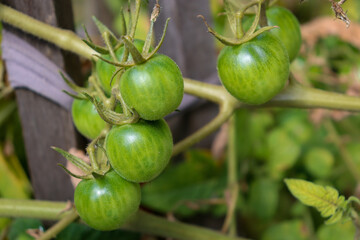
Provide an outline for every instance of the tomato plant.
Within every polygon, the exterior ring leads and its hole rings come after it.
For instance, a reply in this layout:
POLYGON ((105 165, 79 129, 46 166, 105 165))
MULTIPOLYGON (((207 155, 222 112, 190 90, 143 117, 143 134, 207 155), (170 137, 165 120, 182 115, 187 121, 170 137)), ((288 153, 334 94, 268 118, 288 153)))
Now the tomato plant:
POLYGON ((237 46, 226 46, 219 55, 217 64, 219 77, 222 83, 229 92, 235 97, 241 101, 248 104, 261 104, 267 102, 279 92, 284 87, 289 75, 289 62, 288 55, 284 47, 279 40, 267 33, 263 33, 250 41, 237 46))
POLYGON ((145 63, 133 66, 124 73, 120 81, 120 92, 126 103, 129 107, 135 109, 140 116, 142 118, 146 120, 156 120, 162 118, 175 110, 180 104, 183 98, 184 86, 182 75, 178 67, 175 62, 165 55, 157 54, 145 63))
POLYGON ((106 126, 106 122, 100 117, 95 107, 89 100, 85 100, 75 99, 72 105, 72 115, 73 121, 77 129, 81 134, 90 139, 96 138, 106 126))
POLYGON ((125 222, 138 210, 141 197, 140 184, 128 182, 120 177, 115 171, 110 171, 103 176, 97 176, 93 179, 86 180, 82 180, 75 189, 74 198, 74 202, 78 213, 83 221, 93 228, 100 230, 113 230, 118 228, 125 222))
POLYGON ((105 146, 110 164, 116 172, 128 181, 137 182, 146 182, 150 181, 156 177, 161 173, 168 163, 172 152, 173 145, 171 132, 167 124, 164 120, 150 121, 140 120, 139 122, 116 127, 113 128, 108 134, 105 141, 105 146))

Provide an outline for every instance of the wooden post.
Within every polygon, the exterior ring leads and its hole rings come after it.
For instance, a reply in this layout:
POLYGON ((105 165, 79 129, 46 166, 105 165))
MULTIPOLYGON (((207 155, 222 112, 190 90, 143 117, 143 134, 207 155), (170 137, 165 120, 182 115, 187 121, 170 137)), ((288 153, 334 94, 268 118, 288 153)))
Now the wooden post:
MULTIPOLYGON (((31 178, 34 190, 35 197, 38 199, 55 200, 72 200, 73 196, 73 189, 69 177, 56 163, 65 163, 65 159, 49 147, 56 146, 65 149, 76 146, 78 137, 73 125, 70 113, 55 103, 48 100, 26 89, 16 89, 16 97, 23 130, 23 134, 31 178)), ((4 3, 32 17, 52 25, 73 30, 73 21, 71 0, 54 1, 32 0, 3 0, 4 3)), ((81 78, 80 71, 80 63, 78 57, 67 52, 62 51, 53 45, 6 25, 4 27, 29 43, 45 55, 48 59, 67 72, 75 81, 79 82, 81 78)))
MULTIPOLYGON (((211 25, 212 17, 210 12, 208 0, 162 0, 158 2, 162 6, 160 16, 155 25, 155 31, 157 36, 162 32, 165 20, 170 17, 171 18, 165 40, 160 50, 163 53, 171 57, 179 66, 184 76, 202 81, 210 82, 214 83, 219 82, 216 71, 216 55, 214 39, 208 32, 202 20, 196 16, 203 15, 211 25)), ((215 117, 218 111, 217 106, 211 103, 205 103, 198 107, 194 106, 190 111, 175 118, 170 118, 169 123, 173 132, 175 142, 183 138, 203 126, 210 120, 215 117)), ((211 143, 212 137, 208 137, 200 143, 200 146, 209 147, 211 143)), ((149 5, 150 11, 156 1, 152 0, 149 5)), ((184 97, 190 97, 185 95, 184 97)))

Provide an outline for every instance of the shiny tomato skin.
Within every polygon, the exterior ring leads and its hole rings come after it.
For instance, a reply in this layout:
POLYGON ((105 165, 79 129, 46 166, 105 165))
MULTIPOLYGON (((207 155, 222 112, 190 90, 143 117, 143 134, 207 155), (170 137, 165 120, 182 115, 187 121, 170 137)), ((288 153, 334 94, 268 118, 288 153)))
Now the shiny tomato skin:
MULTIPOLYGON (((116 71, 116 66, 110 64, 99 59, 96 63, 96 71, 98 75, 100 83, 104 91, 109 95, 111 94, 111 89, 114 83, 115 83, 115 78, 111 84, 110 83, 111 78, 116 71)), ((140 52, 142 52, 142 49, 145 43, 144 41, 137 39, 135 39, 133 43, 140 52)), ((124 52, 124 48, 123 46, 116 50, 115 55, 116 55, 118 60, 121 61, 123 57, 124 52)), ((102 57, 110 61, 114 61, 113 60, 110 55, 102 55, 102 57)), ((132 58, 130 53, 129 56, 129 60, 133 59, 132 58)))
POLYGON ((182 100, 184 91, 184 84, 181 72, 175 62, 167 56, 159 54, 157 54, 146 62, 129 68, 122 76, 120 82, 120 92, 126 104, 131 108, 135 109, 140 116, 142 118, 146 120, 156 120, 160 119, 174 111, 180 104, 182 100))
POLYGON ((150 121, 140 120, 139 122, 115 127, 112 128, 108 134, 105 141, 105 147, 110 164, 115 171, 126 180, 137 183, 150 181, 157 177, 164 169, 167 165, 172 154, 173 144, 171 132, 166 122, 163 119, 155 121, 150 121))
POLYGON ((139 207, 141 199, 141 192, 139 184, 129 182, 123 179, 115 172, 111 170, 102 177, 89 180, 82 180, 76 187, 74 195, 74 202, 78 213, 82 220, 92 228, 103 231, 108 231, 117 229, 120 227, 135 214, 139 207))
POLYGON ((290 62, 296 57, 300 49, 302 42, 301 32, 300 29, 300 25, 297 19, 292 12, 285 8, 281 7, 270 7, 266 12, 269 26, 277 26, 280 28, 271 29, 271 33, 279 39, 281 40, 288 52, 290 62))
POLYGON ((265 32, 250 41, 237 46, 225 46, 218 57, 217 67, 220 80, 226 89, 237 99, 247 104, 257 105, 262 104, 268 101, 284 88, 289 75, 289 60, 287 52, 279 40, 270 34, 265 32))
POLYGON ((74 124, 77 129, 81 134, 89 139, 93 139, 97 137, 105 127, 106 123, 99 115, 94 105, 88 100, 83 100, 75 99, 72 104, 72 116, 74 124))

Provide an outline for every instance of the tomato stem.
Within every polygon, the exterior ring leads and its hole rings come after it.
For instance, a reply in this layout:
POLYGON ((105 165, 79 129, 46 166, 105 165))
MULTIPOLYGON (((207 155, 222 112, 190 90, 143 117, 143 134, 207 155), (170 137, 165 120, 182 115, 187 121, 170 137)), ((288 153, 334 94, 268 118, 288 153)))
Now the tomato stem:
POLYGON ((227 205, 227 212, 222 230, 222 232, 229 232, 229 236, 237 236, 236 223, 236 214, 235 216, 236 209, 236 205, 238 198, 239 193, 239 189, 237 175, 237 169, 238 169, 237 165, 236 144, 236 135, 235 114, 229 120, 228 138, 227 165, 227 181, 228 183, 226 191, 229 193, 229 197, 227 205))
POLYGON ((78 219, 79 216, 78 215, 75 209, 73 209, 67 215, 54 225, 50 228, 38 238, 36 239, 39 240, 48 240, 53 238, 70 224, 78 219))
MULTIPOLYGON (((156 216, 146 212, 139 210, 131 220, 127 224, 122 227, 122 229, 134 231, 182 240, 186 240, 190 239, 195 240, 247 240, 244 238, 238 237, 236 238, 227 236, 215 231, 179 222, 170 221, 162 217, 156 216)), ((68 203, 63 202, 32 200, 10 199, 0 199, 0 217, 36 218, 46 220, 60 220, 65 218, 72 219, 69 217, 73 212, 66 211, 68 203)))
POLYGON ((139 17, 140 10, 141 4, 141 0, 136 0, 135 5, 135 9, 134 13, 131 12, 130 18, 132 23, 130 30, 130 31, 129 35, 131 39, 134 39, 135 34, 138 21, 139 17), (135 14, 133 19, 132 16, 133 14, 135 14))

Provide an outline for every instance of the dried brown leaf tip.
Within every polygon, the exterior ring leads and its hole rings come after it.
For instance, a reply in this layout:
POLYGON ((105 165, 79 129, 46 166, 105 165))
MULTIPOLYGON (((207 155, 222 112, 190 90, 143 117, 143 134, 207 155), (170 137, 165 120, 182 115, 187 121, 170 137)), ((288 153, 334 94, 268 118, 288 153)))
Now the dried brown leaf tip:
POLYGON ((335 0, 330 0, 330 1, 332 4, 332 8, 335 14, 336 18, 341 20, 345 22, 348 29, 349 25, 350 27, 350 22, 349 18, 348 18, 346 13, 341 6, 343 4, 347 1, 345 0, 340 0, 339 2, 333 1, 335 0))

